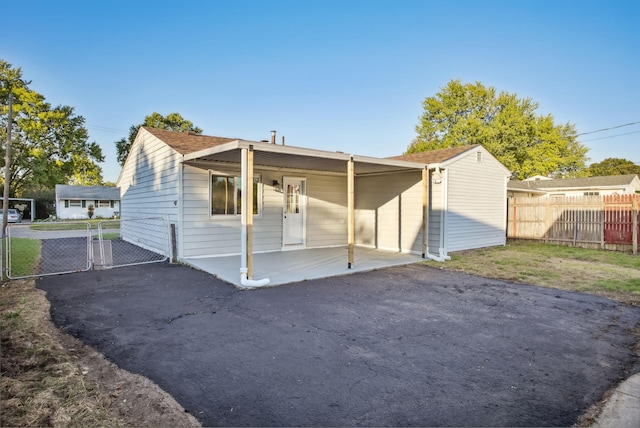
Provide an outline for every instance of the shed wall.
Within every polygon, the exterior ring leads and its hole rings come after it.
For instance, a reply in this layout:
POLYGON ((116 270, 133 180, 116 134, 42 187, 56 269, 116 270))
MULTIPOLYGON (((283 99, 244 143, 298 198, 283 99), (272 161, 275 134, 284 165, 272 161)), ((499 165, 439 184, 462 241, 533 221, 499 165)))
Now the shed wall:
POLYGON ((447 190, 447 204, 445 238, 445 247, 448 252, 491 246, 502 245, 506 244, 506 193, 507 173, 502 165, 485 151, 481 152, 481 161, 477 162, 477 151, 471 151, 466 155, 448 165, 447 190))

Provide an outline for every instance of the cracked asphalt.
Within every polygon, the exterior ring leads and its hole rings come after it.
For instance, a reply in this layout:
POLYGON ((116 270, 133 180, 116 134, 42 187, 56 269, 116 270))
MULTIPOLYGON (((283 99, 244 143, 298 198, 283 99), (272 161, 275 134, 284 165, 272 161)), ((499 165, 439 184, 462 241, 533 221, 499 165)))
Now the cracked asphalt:
POLYGON ((485 279, 417 264, 243 292, 204 273, 182 266, 163 263, 40 278, 37 283, 50 299, 52 318, 59 327, 95 348, 120 367, 152 379, 206 426, 569 426, 609 389, 640 369, 633 349, 636 342, 633 331, 640 325, 640 308, 626 306, 595 296, 485 279))

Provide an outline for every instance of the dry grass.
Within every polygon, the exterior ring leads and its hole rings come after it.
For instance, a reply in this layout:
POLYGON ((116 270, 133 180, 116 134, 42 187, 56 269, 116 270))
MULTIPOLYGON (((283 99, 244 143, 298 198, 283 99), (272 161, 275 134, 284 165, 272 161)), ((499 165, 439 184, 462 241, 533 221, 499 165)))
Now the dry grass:
POLYGON ((640 306, 640 256, 623 253, 543 244, 524 241, 512 241, 507 246, 477 249, 459 252, 452 255, 452 260, 440 265, 443 269, 457 270, 486 277, 599 295, 624 303, 640 306))
POLYGON ((33 280, 20 280, 2 284, 0 288, 0 327, 1 349, 0 397, 1 402, 0 417, 3 426, 39 427, 46 426, 58 427, 179 426, 199 426, 198 422, 184 411, 173 399, 149 380, 122 370, 107 361, 99 354, 54 327, 49 318, 49 304, 43 292, 36 289, 33 280))
POLYGON ((108 410, 112 399, 84 376, 82 368, 52 335, 48 314, 48 303, 43 294, 33 286, 33 281, 22 280, 4 284, 0 291, 0 320, 2 347, 2 376, 0 381, 2 404, 2 425, 8 426, 124 426, 124 421, 108 410))

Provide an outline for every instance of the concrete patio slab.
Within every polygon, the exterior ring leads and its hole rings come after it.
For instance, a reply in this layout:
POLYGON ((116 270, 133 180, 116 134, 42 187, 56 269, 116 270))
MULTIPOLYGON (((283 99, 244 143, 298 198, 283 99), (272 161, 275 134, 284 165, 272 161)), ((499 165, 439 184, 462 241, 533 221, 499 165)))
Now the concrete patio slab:
MULTIPOLYGON (((271 285, 278 285, 295 282, 367 271, 419 262, 424 260, 418 255, 365 248, 356 248, 355 263, 350 270, 347 266, 347 248, 343 247, 333 248, 307 249, 299 250, 253 254, 254 268, 253 279, 269 278, 271 285)), ((233 256, 202 258, 185 258, 186 263, 196 268, 214 275, 223 280, 240 287, 240 255, 233 256)))

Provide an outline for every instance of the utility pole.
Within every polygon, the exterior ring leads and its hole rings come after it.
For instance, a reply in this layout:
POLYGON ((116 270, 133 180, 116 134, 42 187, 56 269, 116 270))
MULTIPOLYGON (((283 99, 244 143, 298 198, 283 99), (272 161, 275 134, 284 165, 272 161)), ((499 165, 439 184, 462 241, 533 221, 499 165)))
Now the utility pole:
POLYGON ((13 113, 12 109, 13 95, 10 91, 8 102, 8 113, 7 136, 5 159, 4 189, 3 198, 3 210, 2 233, 2 238, 6 238, 6 233, 8 221, 9 198, 10 184, 10 179, 11 173, 10 169, 11 163, 11 145, 12 117, 13 113))

